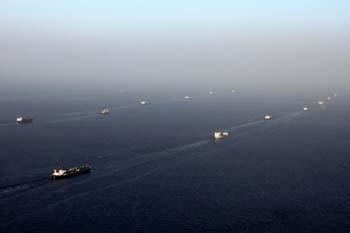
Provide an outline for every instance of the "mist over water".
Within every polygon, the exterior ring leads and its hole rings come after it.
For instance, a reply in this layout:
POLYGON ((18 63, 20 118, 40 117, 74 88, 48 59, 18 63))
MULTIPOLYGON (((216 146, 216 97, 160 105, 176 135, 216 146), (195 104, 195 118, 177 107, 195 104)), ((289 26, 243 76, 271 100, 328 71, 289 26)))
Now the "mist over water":
POLYGON ((7 31, 1 42, 1 89, 23 90, 28 91, 38 89, 51 93, 51 89, 90 90, 107 90, 132 89, 140 91, 146 89, 211 89, 236 87, 248 89, 285 90, 291 89, 310 91, 317 89, 344 89, 348 92, 349 81, 348 77, 349 45, 349 32, 334 29, 327 32, 316 27, 315 31, 310 29, 289 30, 276 27, 272 32, 267 29, 246 32, 233 28, 231 33, 228 29, 224 30, 195 31, 200 29, 195 29, 191 32, 184 32, 178 29, 173 32, 162 31, 150 32, 142 37, 134 35, 118 38, 118 35, 102 35, 95 37, 74 34, 56 35, 52 33, 24 31, 25 32, 7 31))

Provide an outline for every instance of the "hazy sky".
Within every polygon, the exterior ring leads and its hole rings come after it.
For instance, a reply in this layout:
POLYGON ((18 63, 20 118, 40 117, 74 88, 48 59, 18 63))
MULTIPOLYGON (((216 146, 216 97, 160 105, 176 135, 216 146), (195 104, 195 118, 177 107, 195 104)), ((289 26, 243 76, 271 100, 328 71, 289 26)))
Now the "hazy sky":
POLYGON ((0 0, 0 76, 1 86, 32 85, 93 86, 139 86, 146 85, 168 87, 190 85, 208 87, 218 87, 232 85, 251 87, 258 86, 330 86, 339 87, 349 86, 350 56, 349 50, 350 1, 342 0, 296 0, 292 1, 274 0, 211 0, 179 0, 175 1, 157 0, 119 1, 113 0, 0 0))

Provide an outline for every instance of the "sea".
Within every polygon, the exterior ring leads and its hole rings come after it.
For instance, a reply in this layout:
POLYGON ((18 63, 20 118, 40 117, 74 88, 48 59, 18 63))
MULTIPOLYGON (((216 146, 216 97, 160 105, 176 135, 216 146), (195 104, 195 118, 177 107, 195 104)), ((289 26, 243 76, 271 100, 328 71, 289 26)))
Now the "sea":
POLYGON ((296 94, 290 95, 262 93, 254 95, 238 91, 215 92, 210 95, 207 90, 200 92, 171 94, 141 93, 126 90, 108 94, 83 93, 47 96, 34 95, 0 98, 0 232, 7 233, 102 233, 106 232, 139 233, 339 233, 350 232, 350 96, 340 93, 322 106, 316 102, 321 98, 326 98, 330 93, 317 96, 296 94), (86 164, 93 166, 91 173, 67 179, 51 181, 50 176, 54 168, 80 166, 86 164), (32 123, 19 125, 14 122, 18 114, 35 118, 32 123), (213 133, 217 130, 227 130, 230 136, 221 140, 214 140, 213 133), (103 115, 98 112, 104 108, 110 108, 110 115, 103 115), (266 114, 272 114, 272 121, 263 120, 266 114), (140 105, 140 100, 149 101, 150 105, 140 105), (193 99, 185 100, 184 95, 190 95, 193 99), (310 111, 303 111, 303 106, 308 106, 310 111))

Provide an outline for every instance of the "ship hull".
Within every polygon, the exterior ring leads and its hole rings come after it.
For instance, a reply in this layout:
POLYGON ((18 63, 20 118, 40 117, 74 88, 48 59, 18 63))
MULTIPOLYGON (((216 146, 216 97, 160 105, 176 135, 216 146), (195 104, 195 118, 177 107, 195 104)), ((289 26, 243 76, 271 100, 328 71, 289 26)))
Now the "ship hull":
POLYGON ((33 121, 33 119, 24 119, 26 120, 17 121, 18 124, 23 124, 32 123, 33 121))

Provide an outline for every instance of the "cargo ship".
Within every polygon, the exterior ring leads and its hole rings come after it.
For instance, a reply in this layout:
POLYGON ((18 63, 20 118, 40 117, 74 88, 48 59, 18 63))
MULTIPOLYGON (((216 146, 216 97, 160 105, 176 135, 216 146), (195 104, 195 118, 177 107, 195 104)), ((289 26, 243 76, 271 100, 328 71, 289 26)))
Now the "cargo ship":
POLYGON ((222 132, 220 131, 216 131, 214 134, 214 138, 217 139, 221 139, 229 136, 229 133, 226 131, 222 132))
POLYGON ((145 101, 141 101, 140 104, 143 105, 150 105, 152 103, 145 101))
POLYGON ((267 120, 271 120, 272 118, 272 116, 270 115, 265 115, 264 119, 267 120))
POLYGON ((88 165, 83 165, 85 166, 78 167, 68 168, 70 169, 60 168, 54 169, 51 175, 51 179, 53 180, 57 179, 61 179, 73 177, 78 175, 88 173, 91 171, 92 167, 88 165))
POLYGON ((33 118, 27 117, 18 116, 16 119, 16 121, 18 124, 29 123, 33 122, 33 118))
POLYGON ((111 111, 107 108, 100 111, 100 113, 104 115, 108 115, 110 112, 111 111))

